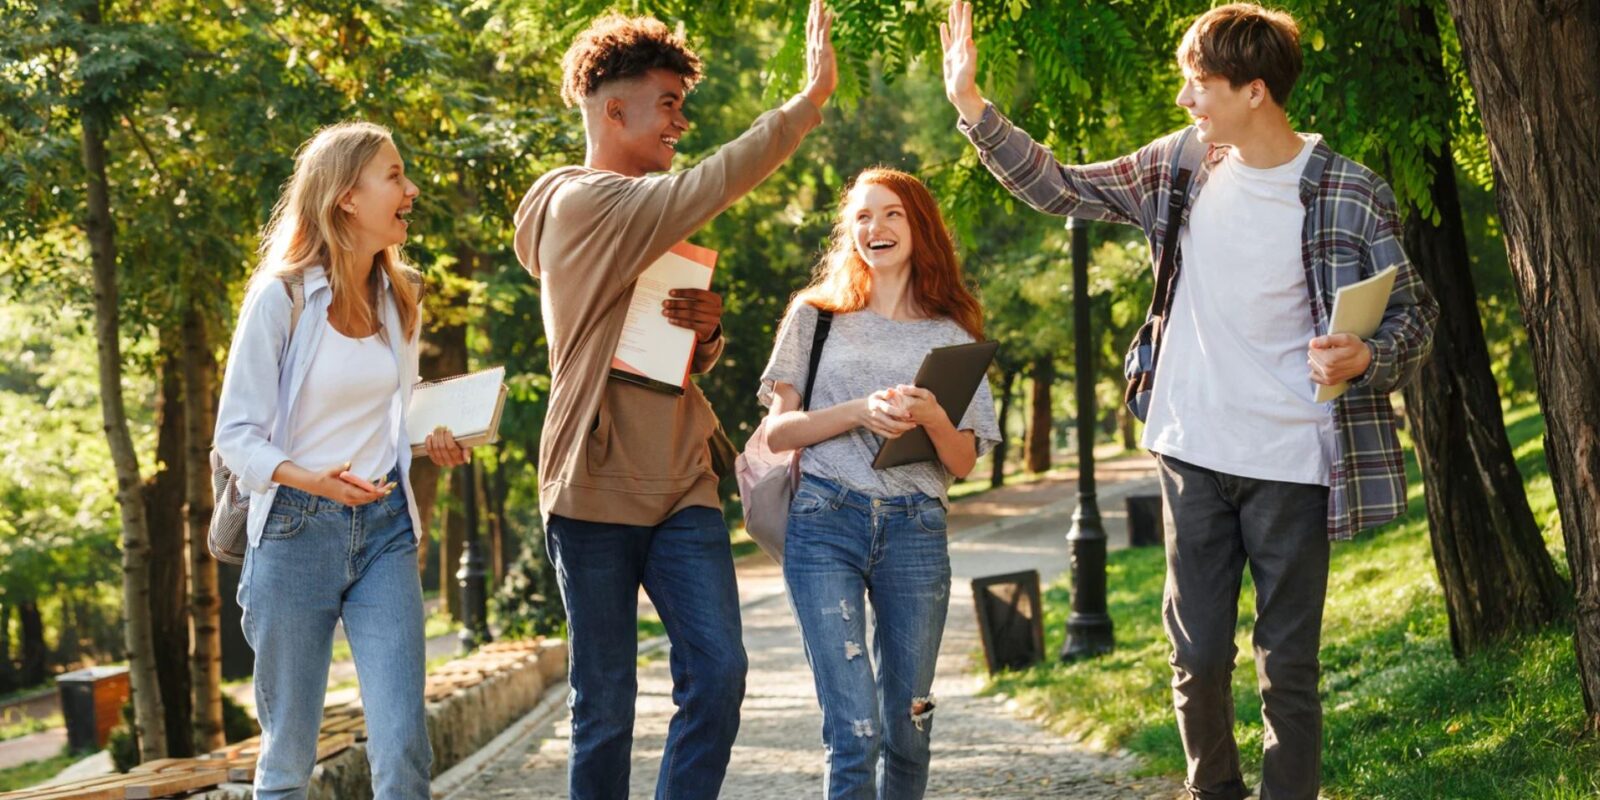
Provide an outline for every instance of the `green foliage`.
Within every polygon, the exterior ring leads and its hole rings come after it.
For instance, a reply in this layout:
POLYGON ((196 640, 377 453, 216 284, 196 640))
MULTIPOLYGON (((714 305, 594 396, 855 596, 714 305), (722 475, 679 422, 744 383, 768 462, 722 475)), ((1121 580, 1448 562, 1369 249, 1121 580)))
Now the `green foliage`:
MULTIPOLYGON (((358 117, 390 126, 420 192, 407 253, 427 276, 425 348, 444 326, 467 325, 472 366, 506 365, 510 392, 491 472, 504 477, 515 530, 536 531, 537 449, 550 382, 537 285, 516 263, 509 236, 515 204, 539 174, 585 157, 580 117, 558 100, 560 56, 577 32, 606 9, 654 14, 681 28, 706 61, 706 76, 686 106, 694 126, 681 144, 680 170, 703 159, 801 86, 805 3, 774 0, 580 0, 564 3, 481 0, 221 4, 199 0, 71 0, 65 3, 13 2, 0 6, 0 294, 14 303, 0 310, 0 413, 39 421, 0 460, 0 593, 89 585, 114 577, 116 537, 111 470, 95 407, 79 131, 84 113, 108 120, 109 179, 118 240, 130 401, 142 464, 151 465, 154 380, 184 312, 201 311, 220 355, 268 212, 291 168, 294 150, 321 125, 358 117)), ((966 271, 987 307, 987 333, 1004 344, 997 373, 1069 349, 1072 318, 1067 232, 1012 200, 977 161, 942 93, 937 30, 945 0, 833 0, 842 84, 820 127, 787 165, 692 238, 721 253, 715 287, 724 293, 729 347, 716 370, 697 379, 738 445, 762 413, 752 396, 787 301, 806 282, 829 237, 841 191, 859 169, 883 163, 915 173, 932 187, 958 239, 966 271)), ((1436 0, 1408 0, 1386 5, 1291 0, 1305 33, 1307 69, 1289 109, 1295 121, 1387 175, 1404 204, 1431 216, 1427 156, 1448 144, 1470 185, 1462 187, 1477 284, 1496 374, 1516 403, 1532 398, 1531 367, 1493 212, 1487 152, 1454 32, 1436 0), (1436 51, 1421 33, 1441 22, 1436 51)), ((1014 120, 1069 162, 1113 158, 1181 125, 1173 51, 1189 21, 1211 4, 1197 0, 1091 3, 982 0, 975 9, 983 91, 1014 120)), ((1101 413, 1117 407, 1121 352, 1149 302, 1147 251, 1136 231, 1097 224, 1091 277, 1101 413)))
POLYGON ((554 572, 546 552, 542 527, 535 525, 525 529, 538 532, 524 537, 519 554, 492 599, 492 613, 503 638, 525 638, 540 635, 557 635, 565 629, 566 618, 554 572))
POLYGON ((122 722, 111 730, 105 747, 111 755, 114 770, 120 773, 127 773, 142 762, 137 737, 135 733, 134 712, 131 700, 124 703, 120 712, 122 722))
MULTIPOLYGON (((1600 790, 1600 743, 1582 736, 1584 709, 1577 685, 1569 622, 1495 647, 1462 663, 1452 657, 1442 596, 1432 569, 1424 503, 1413 460, 1408 459, 1413 484, 1408 514, 1398 522, 1334 549, 1323 629, 1322 690, 1325 718, 1324 793, 1331 798, 1415 798, 1588 797, 1600 790)), ((1112 552, 1108 560, 1108 608, 1116 624, 1117 650, 1109 656, 1070 666, 1043 666, 997 677, 991 686, 1044 716, 1054 728, 1081 732, 1109 747, 1125 747, 1141 755, 1151 773, 1182 774, 1183 752, 1172 717, 1167 643, 1159 621, 1165 562, 1159 548, 1112 552)), ((1559 545, 1558 524, 1542 446, 1543 424, 1536 408, 1522 407, 1507 415, 1508 428, 1536 515, 1551 545, 1559 545)), ((1259 774, 1263 729, 1248 627, 1254 621, 1254 594, 1247 583, 1240 604, 1239 662, 1233 683, 1240 748, 1247 772, 1259 774)), ((1056 652, 1069 610, 1069 588, 1064 576, 1046 594, 1046 652, 1056 652)))
POLYGON ((0 769, 0 792, 6 792, 28 788, 48 780, 78 760, 80 756, 68 753, 63 753, 46 759, 28 762, 12 767, 0 769))
POLYGON ((260 734, 261 728, 253 716, 227 693, 221 695, 224 735, 225 741, 229 743, 244 741, 260 734))

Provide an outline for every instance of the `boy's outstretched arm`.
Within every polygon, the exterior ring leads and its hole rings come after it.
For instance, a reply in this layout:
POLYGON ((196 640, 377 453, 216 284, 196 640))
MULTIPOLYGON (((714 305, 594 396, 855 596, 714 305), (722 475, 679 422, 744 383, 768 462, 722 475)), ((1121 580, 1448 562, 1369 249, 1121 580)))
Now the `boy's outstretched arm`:
POLYGON ((1008 191, 1034 208, 1048 214, 1140 225, 1145 192, 1150 188, 1141 177, 1146 169, 1159 168, 1162 159, 1152 146, 1111 161, 1081 166, 1062 165, 1051 152, 1004 118, 982 96, 976 85, 977 51, 973 35, 972 2, 952 0, 946 23, 940 23, 946 96, 960 114, 960 128, 978 149, 980 159, 1008 191))
POLYGON ((617 276, 620 285, 628 285, 672 245, 684 240, 772 174, 798 147, 804 136, 821 122, 821 109, 837 87, 838 75, 831 35, 832 16, 821 0, 811 0, 806 37, 807 82, 803 91, 781 107, 761 115, 748 131, 691 169, 639 179, 601 178, 589 184, 594 191, 579 191, 556 202, 564 205, 570 200, 576 205, 562 209, 580 219, 593 215, 620 222, 624 229, 616 233, 617 265, 628 265, 628 273, 617 276))

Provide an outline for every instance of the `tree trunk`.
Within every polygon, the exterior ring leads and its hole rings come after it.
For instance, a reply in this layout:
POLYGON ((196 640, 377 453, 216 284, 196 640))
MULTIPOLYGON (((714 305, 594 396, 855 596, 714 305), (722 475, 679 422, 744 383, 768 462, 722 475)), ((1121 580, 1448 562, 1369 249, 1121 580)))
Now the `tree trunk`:
POLYGON ((441 530, 440 553, 440 596, 442 608, 457 622, 464 621, 464 608, 457 575, 464 546, 466 531, 465 505, 468 501, 466 497, 466 484, 461 466, 449 470, 446 486, 453 501, 448 505, 441 530))
POLYGON ((1500 399, 1479 317, 1449 147, 1429 158, 1435 171, 1432 194, 1443 224, 1435 225, 1411 210, 1404 238, 1407 253, 1438 300, 1442 310, 1435 334, 1433 355, 1403 392, 1417 454, 1424 478, 1432 548, 1449 615, 1453 649, 1460 659, 1513 632, 1535 628, 1550 622, 1562 607, 1565 588, 1555 570, 1530 507, 1502 419, 1500 399))
MULTIPOLYGON (((454 577, 458 568, 465 525, 460 506, 465 502, 463 484, 458 471, 452 471, 448 484, 452 499, 451 508, 440 528, 440 605, 456 620, 462 619, 460 599, 454 577)), ((467 329, 463 323, 442 325, 431 332, 420 366, 423 379, 435 379, 465 373, 468 364, 467 329)), ((459 277, 470 278, 476 267, 476 252, 464 244, 457 248, 457 260, 451 271, 459 277)), ((436 492, 439 470, 424 456, 413 464, 428 464, 424 469, 413 468, 413 478, 428 481, 436 492)), ((440 299, 456 318, 460 318, 459 308, 466 303, 466 295, 440 299)), ((431 521, 436 505, 436 497, 426 496, 429 501, 425 519, 431 521)), ((419 506, 426 495, 420 489, 418 495, 419 506)))
POLYGON ((164 330, 162 360, 160 365, 161 393, 156 410, 158 422, 157 463, 160 469, 146 485, 143 495, 150 536, 149 575, 151 590, 149 597, 154 656, 163 705, 168 757, 188 757, 194 755, 191 722, 191 686, 187 665, 189 649, 189 622, 187 604, 187 549, 183 511, 186 471, 184 444, 185 409, 183 405, 181 373, 174 354, 167 347, 177 334, 164 330))
POLYGON ((1600 226, 1594 225, 1594 201, 1600 194, 1600 128, 1588 114, 1600 105, 1600 12, 1593 3, 1537 3, 1526 0, 1449 0, 1491 151, 1498 206, 1529 337, 1547 432, 1545 451, 1559 509, 1575 597, 1575 649, 1590 730, 1600 732, 1600 480, 1600 314, 1600 226))
POLYGON ((49 676, 48 669, 48 647, 45 640, 43 618, 36 601, 31 599, 18 604, 20 627, 20 674, 22 687, 34 687, 45 682, 49 676))
POLYGON ((502 561, 501 570, 496 577, 496 587, 500 586, 510 568, 520 553, 517 538, 506 521, 506 501, 509 490, 508 472, 512 467, 502 459, 497 458, 491 481, 491 495, 489 505, 489 511, 492 516, 494 535, 501 544, 502 561))
POLYGON ((57 643, 53 661, 58 666, 67 667, 79 661, 82 656, 81 643, 77 637, 73 619, 70 591, 58 591, 58 618, 57 643))
POLYGON ((1139 440, 1136 434, 1135 423, 1136 419, 1123 403, 1119 401, 1116 405, 1116 416, 1124 451, 1132 451, 1139 448, 1139 440))
POLYGON ((1052 405, 1051 398, 1052 385, 1055 380, 1055 366, 1053 358, 1047 356, 1036 359, 1032 367, 1032 386, 1030 420, 1027 432, 1027 469, 1034 474, 1048 471, 1051 466, 1052 405))
POLYGON ((209 553, 207 538, 213 502, 209 455, 214 424, 213 400, 216 386, 216 366, 210 346, 208 328, 199 311, 192 305, 184 314, 182 351, 185 421, 186 496, 189 574, 189 613, 192 643, 189 655, 189 673, 192 692, 192 722, 194 747, 203 753, 225 746, 221 698, 221 645, 217 563, 209 553))
MULTIPOLYGON (((1464 658, 1497 639, 1545 625, 1561 612, 1565 587, 1556 572, 1530 508, 1503 422, 1499 392, 1492 370, 1477 306, 1451 150, 1448 144, 1425 158, 1434 175, 1430 193, 1441 222, 1435 224, 1415 208, 1407 208, 1404 241, 1407 253, 1441 306, 1432 355, 1403 393, 1424 480, 1432 548, 1450 622, 1451 640, 1457 658, 1464 658)), ((1403 24, 1417 45, 1406 54, 1441 92, 1447 86, 1437 21, 1431 10, 1403 11, 1403 24)))
POLYGON ((1014 388, 1018 371, 1014 369, 1005 369, 1003 373, 998 425, 1000 437, 991 455, 991 488, 999 488, 1004 485, 1006 460, 1010 443, 1007 426, 1013 404, 1014 388))
POLYGON ((8 604, 0 604, 0 694, 6 694, 20 688, 17 672, 11 656, 11 645, 10 622, 12 614, 12 606, 8 604))
POLYGON ((493 494, 483 462, 475 460, 469 467, 476 471, 475 489, 476 493, 475 500, 484 523, 481 530, 473 534, 485 536, 488 547, 488 559, 486 579, 486 591, 491 597, 503 574, 503 550, 499 532, 500 526, 490 499, 493 494))
MULTIPOLYGON (((135 718, 135 733, 140 745, 142 761, 165 757, 166 736, 163 707, 157 679, 149 606, 149 538, 137 454, 131 439, 122 392, 122 362, 119 336, 120 324, 115 233, 111 219, 106 167, 104 110, 93 105, 82 112, 81 150, 87 181, 87 211, 85 224, 94 276, 99 385, 103 422, 117 479, 117 490, 122 526, 124 624, 135 718)), ((82 5, 83 20, 92 27, 101 24, 98 4, 90 3, 82 5)))

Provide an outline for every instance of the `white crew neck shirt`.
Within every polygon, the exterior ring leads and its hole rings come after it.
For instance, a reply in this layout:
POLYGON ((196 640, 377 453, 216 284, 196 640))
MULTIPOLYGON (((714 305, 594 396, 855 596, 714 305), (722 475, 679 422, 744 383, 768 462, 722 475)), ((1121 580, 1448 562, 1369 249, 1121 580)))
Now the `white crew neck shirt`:
POLYGON ((1261 170, 1244 165, 1234 149, 1214 168, 1195 200, 1180 239, 1182 265, 1162 342, 1142 445, 1151 451, 1222 473, 1257 479, 1328 485, 1333 428, 1330 403, 1316 403, 1306 352, 1315 333, 1302 258, 1302 234, 1305 212, 1299 196, 1299 179, 1319 137, 1302 135, 1301 153, 1285 164, 1261 170))
POLYGON ((399 368, 391 348, 379 334, 355 339, 344 335, 329 324, 318 342, 302 387, 291 425, 293 446, 288 456, 297 465, 317 472, 351 461, 351 471, 365 480, 385 475, 397 464, 399 368))

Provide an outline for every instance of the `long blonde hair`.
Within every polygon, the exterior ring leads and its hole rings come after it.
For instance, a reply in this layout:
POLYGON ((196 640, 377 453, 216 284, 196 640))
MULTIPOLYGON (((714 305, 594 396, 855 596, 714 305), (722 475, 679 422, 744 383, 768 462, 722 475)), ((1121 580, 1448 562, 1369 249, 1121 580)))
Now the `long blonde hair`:
POLYGON ((347 216, 337 213, 340 198, 356 186, 363 168, 393 136, 385 127, 365 122, 346 122, 322 128, 296 152, 294 170, 262 233, 255 279, 283 277, 302 273, 306 268, 319 265, 325 267, 333 293, 331 313, 335 318, 354 321, 359 329, 370 330, 379 318, 374 302, 378 299, 379 271, 386 275, 399 315, 403 334, 408 340, 416 334, 419 318, 420 274, 404 261, 398 244, 377 252, 367 286, 359 286, 357 277, 366 265, 357 264, 353 251, 354 239, 347 216))

